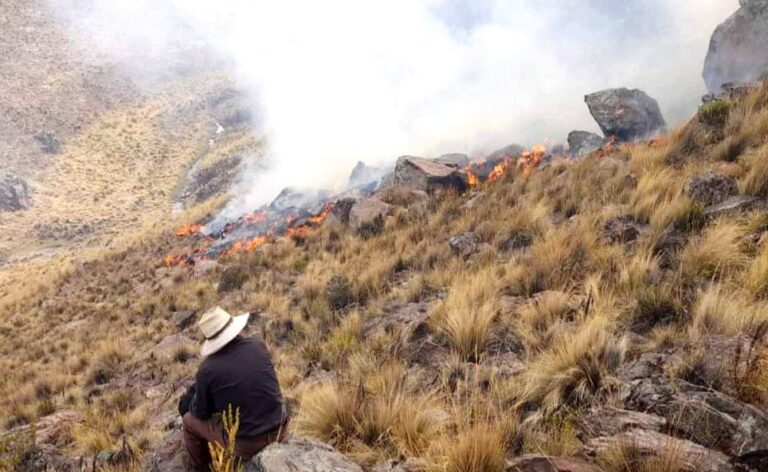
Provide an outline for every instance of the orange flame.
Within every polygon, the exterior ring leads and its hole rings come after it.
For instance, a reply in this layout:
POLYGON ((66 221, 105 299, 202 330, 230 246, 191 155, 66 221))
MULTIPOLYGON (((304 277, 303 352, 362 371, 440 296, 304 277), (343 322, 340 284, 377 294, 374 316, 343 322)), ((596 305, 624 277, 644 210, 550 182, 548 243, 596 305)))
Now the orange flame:
POLYGON ((478 177, 472 171, 468 166, 466 169, 469 187, 475 187, 480 184, 478 177))
POLYGON ((199 224, 189 224, 191 225, 182 226, 176 230, 176 236, 180 237, 184 237, 199 233, 203 229, 203 225, 199 224))

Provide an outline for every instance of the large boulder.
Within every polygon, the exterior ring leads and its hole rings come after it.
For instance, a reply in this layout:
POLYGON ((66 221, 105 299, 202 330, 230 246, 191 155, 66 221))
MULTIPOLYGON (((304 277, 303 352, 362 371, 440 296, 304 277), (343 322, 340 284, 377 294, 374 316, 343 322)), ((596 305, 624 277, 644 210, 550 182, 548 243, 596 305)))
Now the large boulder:
POLYGON ((649 96, 644 92, 638 89, 616 88, 599 91, 585 96, 585 100, 591 114, 596 121, 607 138, 615 137, 620 141, 630 141, 646 139, 666 129, 666 124, 656 100, 649 96))
POLYGON ((703 76, 707 87, 712 93, 718 93, 725 83, 747 83, 755 81, 768 72, 768 0, 740 0, 741 8, 716 28, 711 38, 709 48, 704 65, 703 76))
POLYGON ((160 441, 159 445, 153 450, 146 463, 144 468, 144 472, 185 472, 188 470, 186 452, 184 444, 182 429, 178 428, 165 435, 160 441))
POLYGON ((403 156, 398 158, 394 173, 393 185, 400 185, 429 192, 447 188, 452 188, 462 192, 469 188, 467 175, 452 165, 447 165, 433 160, 417 157, 403 156))
POLYGON ((392 206, 375 198, 366 198, 357 201, 350 207, 348 218, 349 225, 353 228, 363 233, 372 234, 376 234, 382 230, 384 225, 384 218, 388 215, 392 208, 392 206))
POLYGON ((372 190, 377 186, 383 175, 387 173, 389 169, 371 166, 359 161, 353 169, 349 178, 348 183, 348 188, 359 188, 368 190, 372 190))
POLYGON ((738 186, 736 180, 732 177, 715 173, 711 170, 706 173, 689 178, 685 185, 685 193, 694 200, 704 205, 712 205, 720 203, 731 197, 738 195, 738 186))
POLYGON ((470 160, 466 154, 458 153, 450 153, 448 154, 444 154, 435 159, 436 162, 453 167, 460 169, 464 168, 469 164, 470 160))
POLYGON ((0 181, 0 211, 16 211, 29 208, 30 204, 30 199, 28 185, 25 180, 14 174, 8 173, 0 181))
POLYGON ((596 134, 587 131, 579 130, 574 130, 569 133, 567 139, 570 153, 572 157, 577 158, 583 157, 603 146, 604 138, 596 134))
POLYGON ((329 446, 318 442, 300 439, 292 439, 283 443, 277 443, 270 445, 248 463, 245 468, 245 472, 362 472, 361 467, 349 460, 329 446))

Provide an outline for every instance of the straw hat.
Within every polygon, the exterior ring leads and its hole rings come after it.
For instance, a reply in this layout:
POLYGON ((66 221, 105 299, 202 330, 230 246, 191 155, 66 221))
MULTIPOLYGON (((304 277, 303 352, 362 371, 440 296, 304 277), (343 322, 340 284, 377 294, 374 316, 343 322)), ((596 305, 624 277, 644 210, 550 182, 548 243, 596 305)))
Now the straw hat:
POLYGON ((249 317, 249 313, 245 313, 234 317, 220 307, 215 307, 204 314, 197 325, 205 338, 201 350, 201 356, 208 356, 218 351, 237 336, 244 329, 249 317))

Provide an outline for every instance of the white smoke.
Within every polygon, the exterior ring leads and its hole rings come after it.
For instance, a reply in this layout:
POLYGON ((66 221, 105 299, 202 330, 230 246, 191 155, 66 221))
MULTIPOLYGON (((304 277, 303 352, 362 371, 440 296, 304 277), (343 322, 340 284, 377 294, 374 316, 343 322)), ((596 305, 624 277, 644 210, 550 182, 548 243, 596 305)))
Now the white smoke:
POLYGON ((622 86, 642 88, 658 100, 670 125, 689 117, 706 91, 701 72, 710 36, 715 27, 738 8, 738 0, 422 0, 282 0, 278 1, 196 0, 99 0, 84 4, 83 0, 49 0, 56 11, 72 20, 74 31, 137 71, 149 57, 161 57, 172 46, 203 40, 234 62, 239 80, 253 95, 261 125, 269 136, 269 170, 249 170, 228 211, 249 210, 271 199, 285 186, 332 187, 344 182, 356 161, 383 162, 404 154, 432 156, 444 152, 480 153, 510 143, 562 142, 570 129, 597 130, 583 102, 584 94, 604 88, 622 86))

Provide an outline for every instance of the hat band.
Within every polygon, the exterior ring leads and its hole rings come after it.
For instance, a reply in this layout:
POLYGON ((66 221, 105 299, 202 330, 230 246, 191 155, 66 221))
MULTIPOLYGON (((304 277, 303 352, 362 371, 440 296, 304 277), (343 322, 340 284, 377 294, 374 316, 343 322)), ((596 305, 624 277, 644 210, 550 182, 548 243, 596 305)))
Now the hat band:
POLYGON ((221 327, 220 329, 210 336, 206 336, 206 340, 208 340, 212 339, 216 337, 220 334, 233 322, 234 318, 234 317, 230 316, 229 319, 226 324, 221 327))

